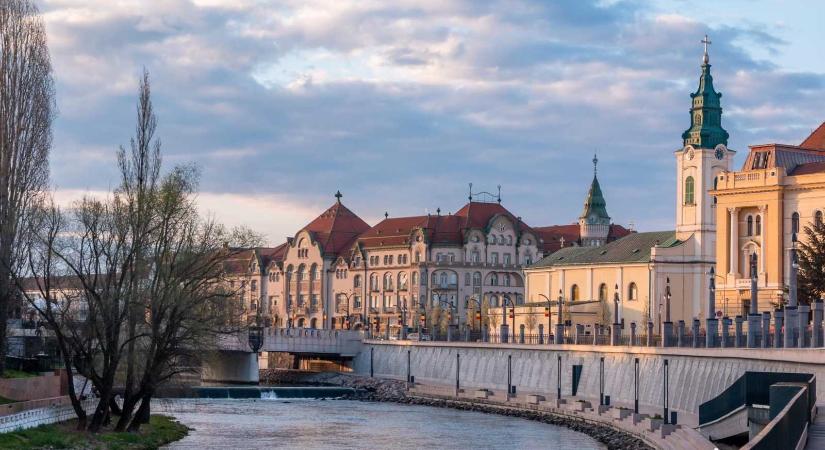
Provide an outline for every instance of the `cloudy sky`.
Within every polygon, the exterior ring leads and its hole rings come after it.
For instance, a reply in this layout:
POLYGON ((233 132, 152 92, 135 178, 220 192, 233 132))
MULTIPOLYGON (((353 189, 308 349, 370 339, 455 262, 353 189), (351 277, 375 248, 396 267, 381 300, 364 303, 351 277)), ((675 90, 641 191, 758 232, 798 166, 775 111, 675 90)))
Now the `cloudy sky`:
POLYGON ((132 135, 137 84, 143 66, 150 70, 166 164, 196 162, 203 171, 201 205, 226 223, 250 225, 278 243, 333 202, 339 188, 347 205, 372 224, 386 212, 393 216, 456 211, 466 200, 468 183, 491 192, 502 184, 503 204, 533 226, 574 222, 591 179, 593 153, 600 155, 599 176, 613 221, 646 230, 673 229, 675 150, 688 123, 689 93, 696 88, 704 33, 714 40, 710 51, 716 85, 723 94, 724 122, 740 165, 749 145, 771 141, 797 143, 825 119, 825 64, 820 45, 825 39, 820 1, 740 0, 592 1, 370 0, 36 0, 45 16, 57 85, 59 110, 52 161, 53 183, 64 201, 115 185, 114 153, 132 135))

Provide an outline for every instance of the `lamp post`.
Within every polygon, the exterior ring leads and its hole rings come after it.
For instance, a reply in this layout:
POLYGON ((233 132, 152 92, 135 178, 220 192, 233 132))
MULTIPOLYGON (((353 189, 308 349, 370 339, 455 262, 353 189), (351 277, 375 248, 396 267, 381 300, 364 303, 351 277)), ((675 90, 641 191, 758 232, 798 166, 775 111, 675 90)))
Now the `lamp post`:
POLYGON ((251 349, 253 353, 257 354, 261 349, 263 345, 263 328, 261 325, 261 318, 259 312, 256 316, 254 325, 248 326, 248 342, 251 349))
POLYGON ((507 294, 502 294, 501 298, 503 299, 502 304, 503 324, 501 325, 500 336, 501 343, 507 343, 508 340, 509 330, 507 323, 507 310, 506 312, 508 301, 511 306, 511 319, 513 319, 513 325, 515 328, 515 310, 514 312, 515 305, 507 294))
MULTIPOLYGON (((547 328, 548 336, 551 331, 552 327, 551 322, 551 315, 550 311, 553 304, 550 298, 543 294, 539 293, 538 295, 543 298, 544 298, 547 303, 545 314, 547 318, 547 328)), ((561 295, 558 302, 560 306, 561 300, 561 295)), ((559 321, 561 318, 559 315, 559 321)), ((549 338, 548 341, 549 344, 549 338)))

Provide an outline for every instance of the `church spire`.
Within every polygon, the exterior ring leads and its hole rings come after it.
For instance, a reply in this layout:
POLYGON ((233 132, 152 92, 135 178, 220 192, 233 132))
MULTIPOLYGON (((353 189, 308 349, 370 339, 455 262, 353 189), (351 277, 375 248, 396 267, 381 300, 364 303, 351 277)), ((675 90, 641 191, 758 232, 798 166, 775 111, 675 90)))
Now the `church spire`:
POLYGON ((593 167, 594 176, 589 190, 584 203, 584 209, 580 218, 590 224, 610 224, 610 219, 606 210, 606 204, 597 176, 597 170, 598 158, 594 153, 593 163, 593 167))
POLYGON ((720 144, 727 145, 728 132, 722 128, 721 123, 722 109, 720 99, 722 94, 715 91, 709 63, 708 46, 711 42, 707 35, 702 41, 704 45, 703 63, 701 67, 702 72, 700 76, 698 90, 691 94, 692 106, 690 110, 691 126, 682 135, 684 146, 691 145, 697 148, 713 148, 720 144))

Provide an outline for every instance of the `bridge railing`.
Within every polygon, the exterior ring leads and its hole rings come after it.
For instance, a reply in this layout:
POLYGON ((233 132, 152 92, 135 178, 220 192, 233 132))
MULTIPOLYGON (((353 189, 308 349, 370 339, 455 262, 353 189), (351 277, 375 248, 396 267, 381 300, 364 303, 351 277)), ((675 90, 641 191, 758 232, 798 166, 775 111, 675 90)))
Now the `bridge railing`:
POLYGON ((343 356, 354 356, 360 350, 364 335, 362 331, 344 330, 334 330, 299 328, 266 328, 264 332, 264 340, 262 351, 319 354, 337 354, 343 356))

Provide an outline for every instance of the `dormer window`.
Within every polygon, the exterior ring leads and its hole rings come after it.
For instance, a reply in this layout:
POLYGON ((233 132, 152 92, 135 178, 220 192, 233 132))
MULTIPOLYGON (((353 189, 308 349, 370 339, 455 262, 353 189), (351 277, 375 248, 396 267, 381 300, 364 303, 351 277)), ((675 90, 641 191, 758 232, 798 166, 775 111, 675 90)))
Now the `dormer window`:
POLYGON ((766 169, 768 165, 769 152, 765 151, 763 152, 758 152, 754 153, 752 165, 752 170, 762 169, 766 169))

